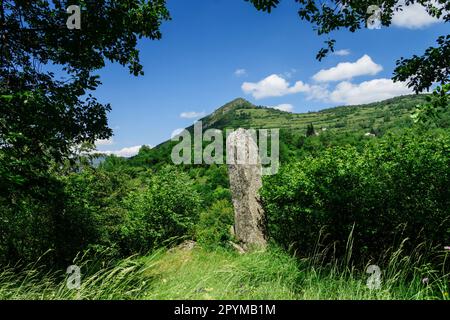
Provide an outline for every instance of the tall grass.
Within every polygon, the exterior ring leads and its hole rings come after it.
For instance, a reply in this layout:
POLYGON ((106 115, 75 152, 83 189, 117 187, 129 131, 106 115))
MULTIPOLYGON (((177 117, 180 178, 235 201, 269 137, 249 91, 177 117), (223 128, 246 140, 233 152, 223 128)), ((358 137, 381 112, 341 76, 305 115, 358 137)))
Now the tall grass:
MULTIPOLYGON (((425 245, 408 255, 400 248, 386 252, 378 263, 382 272, 380 289, 369 289, 366 283, 369 276, 363 268, 354 267, 351 262, 351 239, 349 239, 347 257, 330 261, 323 259, 325 252, 317 252, 309 258, 298 259, 275 247, 270 248, 264 252, 254 252, 242 255, 226 249, 220 248, 209 250, 196 246, 193 250, 180 247, 169 250, 162 249, 145 256, 125 259, 110 267, 97 268, 93 262, 80 257, 74 263, 82 268, 81 288, 69 290, 66 285, 65 269, 59 272, 46 272, 32 264, 18 273, 16 268, 5 268, 0 273, 0 299, 449 299, 449 273, 445 274, 448 252, 442 252, 442 270, 434 269, 424 258, 425 245)), ((377 264, 374 260, 367 264, 377 264)))

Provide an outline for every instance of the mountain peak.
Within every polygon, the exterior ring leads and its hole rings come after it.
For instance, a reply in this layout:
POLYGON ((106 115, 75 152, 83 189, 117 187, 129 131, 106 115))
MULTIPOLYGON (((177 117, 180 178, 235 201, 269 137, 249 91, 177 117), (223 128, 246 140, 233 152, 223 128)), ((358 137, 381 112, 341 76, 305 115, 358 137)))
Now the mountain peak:
POLYGON ((238 97, 231 101, 226 104, 226 105, 231 104, 243 104, 241 103, 248 104, 252 104, 249 101, 241 97, 238 97))
POLYGON ((235 118, 235 111, 241 109, 251 109, 258 108, 250 102, 243 98, 239 97, 227 103, 221 107, 217 109, 211 114, 202 119, 205 123, 205 127, 209 127, 213 125, 219 125, 220 123, 224 123, 228 122, 229 118, 235 118))
POLYGON ((250 102, 243 98, 239 97, 227 103, 213 112, 213 115, 223 114, 239 109, 243 109, 253 108, 257 107, 250 102))

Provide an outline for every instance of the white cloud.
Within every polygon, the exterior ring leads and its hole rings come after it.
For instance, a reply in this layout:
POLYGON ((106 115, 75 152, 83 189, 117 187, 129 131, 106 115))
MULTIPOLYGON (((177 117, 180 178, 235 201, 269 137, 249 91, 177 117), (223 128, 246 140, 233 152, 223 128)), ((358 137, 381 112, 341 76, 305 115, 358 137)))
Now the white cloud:
POLYGON ((126 147, 119 150, 111 151, 99 151, 99 153, 110 155, 114 154, 114 155, 122 157, 131 157, 138 154, 139 151, 142 146, 143 145, 137 145, 139 146, 126 147))
POLYGON ((271 108, 282 111, 289 112, 293 112, 294 106, 291 104, 278 104, 280 105, 269 107, 271 108))
POLYGON ((307 92, 309 89, 309 85, 305 84, 301 81, 297 81, 293 86, 290 86, 290 83, 280 76, 275 74, 273 74, 256 83, 244 82, 241 87, 243 91, 247 94, 251 94, 255 99, 259 99, 267 97, 278 97, 290 94, 301 92, 307 92))
POLYGON ((97 146, 101 146, 112 145, 114 144, 113 138, 109 138, 111 139, 100 139, 95 141, 95 145, 97 146))
POLYGON ((342 50, 338 50, 333 53, 334 55, 341 56, 346 56, 351 54, 349 53, 351 53, 349 49, 340 49, 342 50))
MULTIPOLYGON (((391 79, 381 78, 370 80, 359 83, 353 83, 349 80, 354 77, 362 75, 374 75, 378 73, 383 69, 381 65, 375 64, 368 55, 365 55, 353 63, 340 63, 335 67, 325 70, 321 70, 313 76, 313 79, 319 82, 310 84, 299 81, 292 85, 284 78, 279 75, 273 74, 256 83, 244 82, 241 87, 244 92, 253 95, 254 99, 259 99, 267 97, 278 97, 295 93, 304 93, 307 100, 310 100, 349 105, 364 104, 389 99, 394 97, 414 93, 411 89, 407 87, 406 83, 400 82, 395 82, 391 79), (331 81, 339 81, 336 85, 332 85, 331 81)), ((290 104, 280 104, 278 105, 269 107, 288 112, 293 112, 294 107, 290 104)))
POLYGON ((402 95, 414 93, 407 87, 405 83, 399 82, 394 82, 390 79, 381 78, 363 82, 359 84, 354 84, 347 81, 339 83, 333 91, 329 95, 328 99, 333 102, 339 103, 343 103, 348 105, 369 103, 387 99, 402 95))
POLYGON ((375 75, 383 69, 381 65, 374 63, 370 56, 364 55, 359 59, 355 62, 346 62, 340 63, 336 66, 332 68, 328 69, 323 69, 321 70, 313 76, 313 80, 320 82, 328 82, 333 81, 348 80, 353 78, 353 77, 365 75, 375 75))
POLYGON ((182 112, 180 115, 181 118, 190 119, 202 117, 206 115, 206 113, 204 112, 198 112, 193 111, 189 112, 182 112))
POLYGON ((247 73, 246 69, 237 69, 234 73, 234 75, 238 77, 245 76, 247 75, 247 73))
POLYGON ((416 29, 423 28, 442 21, 428 14, 427 10, 421 5, 417 3, 407 6, 403 6, 403 10, 397 12, 393 15, 392 22, 394 26, 406 28, 411 29, 416 29))
POLYGON ((319 85, 310 85, 310 89, 307 94, 307 100, 316 100, 328 102, 329 100, 329 95, 330 93, 328 88, 328 84, 323 84, 319 85))

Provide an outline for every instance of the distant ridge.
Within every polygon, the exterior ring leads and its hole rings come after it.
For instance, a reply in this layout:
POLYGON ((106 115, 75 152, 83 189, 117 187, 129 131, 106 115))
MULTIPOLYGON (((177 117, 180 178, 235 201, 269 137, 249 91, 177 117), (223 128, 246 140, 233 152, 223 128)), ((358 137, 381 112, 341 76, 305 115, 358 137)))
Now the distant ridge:
MULTIPOLYGON (((200 119, 204 130, 211 128, 221 129, 230 128, 279 128, 306 132, 306 126, 312 123, 316 129, 321 129, 336 133, 355 132, 366 133, 373 129, 385 129, 408 125, 411 121, 410 114, 417 105, 425 102, 426 95, 405 95, 378 102, 360 105, 338 106, 314 112, 300 113, 290 113, 263 106, 257 106, 243 98, 237 98, 223 105, 210 114, 200 119)), ((193 125, 185 129, 192 132, 193 125)), ((156 148, 166 143, 161 143, 156 148)))

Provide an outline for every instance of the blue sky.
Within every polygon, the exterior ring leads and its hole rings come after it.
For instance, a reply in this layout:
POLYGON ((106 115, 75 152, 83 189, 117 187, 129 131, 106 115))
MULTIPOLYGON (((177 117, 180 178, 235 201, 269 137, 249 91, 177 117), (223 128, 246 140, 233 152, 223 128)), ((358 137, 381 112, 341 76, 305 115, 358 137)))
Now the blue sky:
POLYGON ((432 19, 415 6, 395 18, 393 27, 376 30, 364 30, 354 33, 342 31, 333 34, 340 54, 332 55, 320 62, 315 60, 315 55, 327 38, 317 36, 310 25, 301 21, 297 14, 297 5, 294 0, 283 0, 280 6, 270 14, 259 12, 243 0, 167 0, 172 19, 162 25, 163 38, 159 41, 142 40, 139 44, 145 76, 135 77, 129 74, 128 69, 116 64, 109 64, 99 72, 103 83, 95 93, 99 100, 112 105, 109 122, 114 131, 114 137, 108 141, 97 142, 98 150, 129 156, 135 153, 142 144, 154 146, 170 138, 171 134, 175 129, 187 127, 200 117, 238 97, 242 97, 258 105, 271 106, 298 113, 339 105, 361 103, 379 100, 410 92, 403 84, 390 82, 396 59, 422 53, 429 46, 434 45, 436 38, 440 35, 448 33, 448 26, 432 19))

